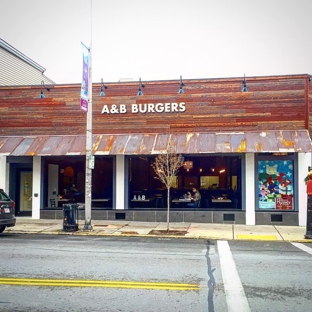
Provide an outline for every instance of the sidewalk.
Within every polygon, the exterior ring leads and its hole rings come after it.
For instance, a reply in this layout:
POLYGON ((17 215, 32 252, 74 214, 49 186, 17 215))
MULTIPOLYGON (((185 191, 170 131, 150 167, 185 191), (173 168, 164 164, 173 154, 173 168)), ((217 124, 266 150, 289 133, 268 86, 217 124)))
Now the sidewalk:
POLYGON ((312 243, 312 239, 305 239, 306 228, 297 226, 286 226, 266 225, 250 226, 235 224, 185 223, 170 223, 170 233, 166 233, 167 223, 151 222, 109 221, 92 220, 92 225, 93 229, 90 231, 84 231, 84 221, 78 220, 79 231, 69 232, 63 230, 63 220, 42 219, 38 220, 27 217, 17 217, 16 227, 7 228, 4 233, 43 234, 75 235, 98 236, 129 236, 162 237, 181 238, 206 239, 217 240, 215 239, 235 240, 272 241, 303 242, 312 243))

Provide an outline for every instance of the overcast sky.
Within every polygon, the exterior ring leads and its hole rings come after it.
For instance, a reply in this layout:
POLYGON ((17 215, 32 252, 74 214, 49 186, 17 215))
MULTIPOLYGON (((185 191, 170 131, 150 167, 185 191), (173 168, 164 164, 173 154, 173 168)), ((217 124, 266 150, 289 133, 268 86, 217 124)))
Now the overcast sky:
POLYGON ((193 78, 218 78, 227 77, 258 76, 312 73, 312 0, 128 0, 92 0, 92 31, 91 27, 91 0, 0 0, 0 37, 11 45, 46 69, 45 75, 59 84, 81 82, 82 72, 82 58, 81 41, 89 46, 92 37, 92 80, 97 83, 103 78, 105 82, 115 82, 122 78, 131 78, 136 81, 141 77, 142 81, 172 79, 179 79, 181 74, 184 79, 193 78))

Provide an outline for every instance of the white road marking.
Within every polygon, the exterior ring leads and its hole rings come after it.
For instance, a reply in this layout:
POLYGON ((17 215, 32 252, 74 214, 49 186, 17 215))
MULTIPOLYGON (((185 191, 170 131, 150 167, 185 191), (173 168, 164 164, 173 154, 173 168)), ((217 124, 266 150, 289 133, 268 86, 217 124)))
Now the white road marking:
POLYGON ((228 312, 249 312, 251 311, 239 276, 237 270, 231 251, 229 245, 227 241, 217 241, 218 250, 222 275, 224 286, 228 312))
POLYGON ((301 243, 293 243, 291 244, 298 248, 312 255, 312 248, 308 247, 305 245, 301 243))

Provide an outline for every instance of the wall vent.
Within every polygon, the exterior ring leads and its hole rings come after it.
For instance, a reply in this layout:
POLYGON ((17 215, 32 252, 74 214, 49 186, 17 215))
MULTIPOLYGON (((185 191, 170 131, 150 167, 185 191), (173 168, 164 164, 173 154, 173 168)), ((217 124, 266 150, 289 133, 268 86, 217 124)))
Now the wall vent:
POLYGON ((271 222, 283 222, 283 215, 281 214, 272 214, 271 217, 271 222))
POLYGON ((223 216, 223 221, 235 221, 235 214, 224 213, 223 216))
POLYGON ((126 217, 126 213, 115 213, 115 220, 125 220, 126 217))

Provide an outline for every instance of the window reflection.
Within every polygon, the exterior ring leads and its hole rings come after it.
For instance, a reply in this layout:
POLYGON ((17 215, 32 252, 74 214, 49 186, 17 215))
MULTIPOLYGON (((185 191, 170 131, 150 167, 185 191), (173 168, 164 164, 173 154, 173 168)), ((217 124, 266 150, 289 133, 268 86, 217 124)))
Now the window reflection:
MULTIPOLYGON (((201 208, 214 208, 221 206, 219 202, 210 202, 214 199, 222 198, 222 208, 228 208, 241 209, 241 156, 237 155, 228 155, 214 156, 210 155, 192 156, 184 156, 187 162, 192 163, 192 167, 185 168, 182 166, 179 170, 177 176, 173 177, 173 183, 170 192, 170 200, 178 199, 184 195, 187 191, 191 191, 193 187, 196 187, 202 195, 201 208)), ((131 155, 129 158, 129 171, 132 173, 128 180, 129 184, 129 207, 135 207, 131 200, 135 193, 140 191, 149 198, 158 198, 159 195, 167 199, 167 190, 165 186, 156 176, 152 165, 155 160, 155 156, 140 157, 131 155)), ((153 202, 145 203, 145 207, 159 207, 156 200, 153 202)), ((172 206, 182 206, 178 204, 172 206)))

